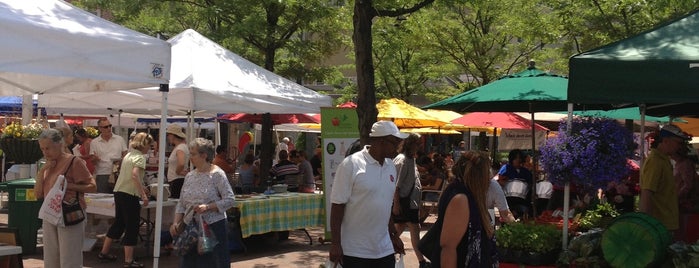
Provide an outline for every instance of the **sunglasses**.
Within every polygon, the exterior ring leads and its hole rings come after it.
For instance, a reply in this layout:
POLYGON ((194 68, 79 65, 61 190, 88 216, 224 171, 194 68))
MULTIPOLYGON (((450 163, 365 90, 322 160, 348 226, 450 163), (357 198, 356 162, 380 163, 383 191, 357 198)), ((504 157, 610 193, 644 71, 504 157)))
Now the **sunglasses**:
POLYGON ((109 125, 103 126, 99 126, 99 128, 105 128, 103 129, 110 128, 113 126, 111 124, 109 125))

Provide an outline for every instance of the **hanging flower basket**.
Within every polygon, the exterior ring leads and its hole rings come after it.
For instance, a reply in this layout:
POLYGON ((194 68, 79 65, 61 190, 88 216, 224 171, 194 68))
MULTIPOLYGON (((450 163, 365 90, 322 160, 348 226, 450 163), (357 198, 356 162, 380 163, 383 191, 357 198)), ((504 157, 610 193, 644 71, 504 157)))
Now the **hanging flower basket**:
POLYGON ((0 147, 5 155, 8 162, 13 162, 16 164, 33 164, 43 157, 43 155, 40 149, 39 143, 37 139, 21 139, 5 138, 0 141, 0 147))

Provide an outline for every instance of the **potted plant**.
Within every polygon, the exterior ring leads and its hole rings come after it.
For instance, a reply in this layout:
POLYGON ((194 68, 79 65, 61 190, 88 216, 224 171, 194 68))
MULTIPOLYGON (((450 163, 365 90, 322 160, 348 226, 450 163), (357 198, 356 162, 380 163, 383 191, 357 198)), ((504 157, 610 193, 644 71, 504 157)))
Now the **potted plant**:
POLYGON ((531 265, 542 265, 555 263, 559 251, 561 246, 561 232, 553 226, 528 223, 520 223, 519 222, 504 225, 496 231, 496 241, 502 262, 519 263, 531 265))
POLYGON ((32 123, 25 126, 17 122, 11 122, 2 129, 2 135, 0 135, 0 146, 6 155, 8 161, 14 162, 16 164, 32 164, 37 162, 43 155, 40 149, 37 138, 43 129, 43 126, 38 123, 32 123))
POLYGON ((569 133, 567 124, 561 123, 557 136, 549 139, 541 148, 541 161, 544 171, 551 182, 556 185, 561 186, 568 182, 574 183, 578 188, 588 192, 594 192, 599 188, 605 189, 610 182, 617 181, 626 176, 630 171, 627 160, 632 157, 636 147, 632 133, 615 120, 606 118, 580 117, 575 117, 572 122, 572 127, 569 133))
POLYGON ((596 204, 593 209, 589 209, 584 212, 582 217, 579 220, 579 228, 584 231, 589 230, 595 228, 600 228, 604 229, 608 227, 616 217, 620 215, 609 202, 604 203, 596 204))

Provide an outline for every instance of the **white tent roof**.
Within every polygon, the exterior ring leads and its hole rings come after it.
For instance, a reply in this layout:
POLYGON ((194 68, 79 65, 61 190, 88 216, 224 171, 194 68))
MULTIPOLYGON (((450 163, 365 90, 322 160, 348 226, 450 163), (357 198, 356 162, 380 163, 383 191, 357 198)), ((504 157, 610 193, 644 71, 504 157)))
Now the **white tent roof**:
POLYGON ((168 83, 170 60, 169 44, 159 39, 136 32, 102 19, 62 1, 50 0, 0 0, 0 51, 4 51, 0 57, 0 95, 23 95, 37 93, 87 91, 103 91, 138 88, 168 83))
MULTIPOLYGON (((168 109, 183 111, 190 110, 214 113, 307 113, 320 112, 320 107, 333 105, 330 96, 323 95, 277 75, 261 67, 222 47, 193 30, 189 29, 168 40, 172 45, 172 64, 170 84, 170 92, 168 96, 168 109)), ((49 111, 58 111, 69 114, 71 109, 97 109, 112 108, 134 113, 146 109, 157 109, 159 101, 157 89, 148 88, 136 90, 104 93, 47 94, 39 96, 39 107, 47 107, 49 111)))

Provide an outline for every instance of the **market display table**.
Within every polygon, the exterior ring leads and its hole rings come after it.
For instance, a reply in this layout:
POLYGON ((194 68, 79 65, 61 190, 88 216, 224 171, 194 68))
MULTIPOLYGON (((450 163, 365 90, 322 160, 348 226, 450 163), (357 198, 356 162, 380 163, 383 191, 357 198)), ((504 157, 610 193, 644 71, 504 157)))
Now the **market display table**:
POLYGON ((280 231, 296 230, 311 227, 322 226, 325 220, 324 215, 325 208, 322 194, 306 193, 285 193, 281 194, 244 196, 236 196, 236 200, 235 207, 240 211, 240 215, 239 219, 242 237, 246 238, 254 235, 280 231))
MULTIPOLYGON (((87 245, 84 245, 83 251, 90 250, 96 241, 93 237, 95 233, 103 233, 107 230, 94 230, 95 215, 104 216, 111 218, 115 216, 115 205, 113 195, 100 193, 92 194, 87 193, 85 196, 87 207, 85 210, 88 215, 88 227, 85 229, 88 234, 87 245)), ((155 209, 158 203, 154 200, 149 202, 147 206, 142 206, 141 211, 141 226, 145 227, 145 233, 140 233, 139 236, 144 243, 147 250, 151 245, 151 238, 155 225, 155 209)), ((169 199, 163 202, 163 221, 161 225, 167 231, 174 218, 174 207, 177 203, 179 199, 169 199)))

